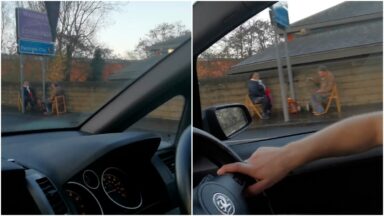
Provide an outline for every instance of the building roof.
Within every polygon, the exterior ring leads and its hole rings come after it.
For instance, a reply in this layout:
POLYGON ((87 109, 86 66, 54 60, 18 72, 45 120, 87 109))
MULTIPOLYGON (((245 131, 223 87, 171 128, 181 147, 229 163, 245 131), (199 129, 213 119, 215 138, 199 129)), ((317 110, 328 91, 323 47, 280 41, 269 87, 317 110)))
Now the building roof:
POLYGON ((123 80, 121 79, 128 80, 134 80, 140 76, 143 73, 147 71, 152 67, 159 61, 167 55, 160 55, 158 56, 153 56, 149 58, 143 60, 139 60, 131 64, 114 74, 110 75, 108 79, 111 80, 123 80))
POLYGON ((312 24, 316 23, 327 22, 353 17, 357 17, 370 14, 378 13, 382 13, 383 9, 382 10, 383 4, 381 1, 346 1, 328 9, 320 12, 308 17, 298 21, 292 24, 291 26, 300 26, 312 24))
MULTIPOLYGON (((349 57, 357 55, 376 53, 382 53, 383 32, 382 19, 382 14, 380 18, 372 18, 355 22, 351 21, 342 25, 331 25, 316 29, 303 36, 299 36, 292 41, 288 43, 288 50, 292 65, 327 60, 331 59, 349 57)), ((312 24, 314 22, 330 22, 335 19, 348 18, 358 16, 364 13, 366 15, 370 10, 373 14, 382 9, 382 2, 380 9, 376 8, 378 2, 346 2, 302 20, 292 24, 292 26, 312 24), (356 8, 362 8, 362 11, 356 10, 356 8)), ((276 51, 274 46, 268 48, 261 53, 252 56, 232 67, 229 73, 234 74, 266 69, 269 68, 276 68, 276 51)), ((285 56, 283 45, 279 44, 279 49, 282 56, 285 56)))
MULTIPOLYGON (((118 72, 108 77, 109 80, 133 80, 137 78, 142 74, 147 71, 151 68, 158 62, 166 56, 169 54, 167 53, 161 53, 158 55, 153 55, 146 59, 137 61, 124 68, 118 72)), ((168 48, 166 49, 170 48, 174 49, 178 47, 189 38, 191 38, 189 34, 158 43, 152 46, 151 47, 152 50, 159 49, 168 48)))
POLYGON ((170 49, 168 48, 174 49, 180 46, 180 44, 181 44, 189 38, 190 38, 190 34, 186 34, 175 38, 170 39, 166 41, 160 42, 155 44, 150 47, 150 50, 153 50, 165 48, 170 49))

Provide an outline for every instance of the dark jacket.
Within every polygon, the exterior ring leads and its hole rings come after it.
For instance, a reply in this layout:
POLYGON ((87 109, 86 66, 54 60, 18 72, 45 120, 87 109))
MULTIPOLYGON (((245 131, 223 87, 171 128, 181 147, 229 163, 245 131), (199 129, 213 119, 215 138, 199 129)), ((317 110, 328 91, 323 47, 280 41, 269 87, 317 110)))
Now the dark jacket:
POLYGON ((24 100, 30 100, 34 101, 35 99, 35 92, 33 88, 29 87, 30 92, 29 93, 27 89, 24 85, 23 88, 24 100))
POLYGON ((254 99, 258 97, 264 97, 265 95, 265 87, 264 85, 259 82, 261 81, 255 80, 249 80, 248 83, 248 93, 251 99, 254 99))

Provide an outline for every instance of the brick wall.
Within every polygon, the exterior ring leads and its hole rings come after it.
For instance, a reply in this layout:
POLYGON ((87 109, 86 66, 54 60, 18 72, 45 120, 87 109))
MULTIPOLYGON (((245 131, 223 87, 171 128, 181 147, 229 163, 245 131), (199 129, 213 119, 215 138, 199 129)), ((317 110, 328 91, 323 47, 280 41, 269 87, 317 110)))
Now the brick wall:
MULTIPOLYGON (((373 56, 324 63, 334 74, 339 91, 340 99, 342 106, 350 106, 368 104, 382 103, 383 93, 383 78, 382 55, 373 56)), ((204 79, 199 81, 202 107, 225 103, 244 103, 244 98, 247 93, 247 84, 250 74, 242 75, 226 75, 225 77, 213 79, 204 79)), ((310 97, 311 91, 317 87, 311 82, 307 82, 306 78, 310 76, 317 76, 317 68, 319 64, 315 64, 304 66, 296 66, 292 68, 294 76, 294 87, 297 101, 302 105, 307 103, 310 97)), ((281 102, 280 89, 278 77, 276 69, 262 72, 260 74, 265 84, 270 87, 273 101, 273 109, 281 109, 281 102)), ((285 87, 288 94, 288 84, 286 83, 285 87)), ((285 77, 286 82, 289 80, 285 77)))
POLYGON ((215 78, 224 76, 227 71, 234 65, 240 62, 239 60, 233 59, 220 59, 208 60, 198 59, 196 67, 197 69, 198 77, 203 79, 208 78, 215 78))
MULTIPOLYGON (((19 60, 19 56, 15 56, 5 55, 2 54, 1 59, 1 77, 3 81, 12 82, 17 82, 20 78, 19 60)), ((24 65, 24 79, 31 81, 42 81, 42 64, 39 56, 29 56, 27 55, 23 57, 24 65)), ((86 81, 91 70, 90 63, 92 59, 79 59, 75 58, 72 62, 71 72, 70 77, 71 81, 86 81)), ((135 61, 121 60, 105 60, 105 64, 103 70, 103 80, 106 81, 110 75, 119 71, 123 68, 135 61)), ((49 77, 49 71, 47 71, 46 77, 49 77)), ((54 60, 48 57, 48 61, 52 61, 54 60)))
MULTIPOLYGON (((96 82, 62 82, 61 84, 64 88, 68 110, 72 112, 90 112, 94 111, 104 103, 109 98, 113 96, 116 91, 115 89, 116 83, 96 82)), ((2 82, 2 105, 13 107, 17 107, 19 83, 2 82)), ((31 86, 35 89, 37 98, 43 98, 42 85, 40 82, 31 82, 31 86)), ((50 89, 49 91, 49 86, 46 86, 46 97, 49 97, 50 89)))

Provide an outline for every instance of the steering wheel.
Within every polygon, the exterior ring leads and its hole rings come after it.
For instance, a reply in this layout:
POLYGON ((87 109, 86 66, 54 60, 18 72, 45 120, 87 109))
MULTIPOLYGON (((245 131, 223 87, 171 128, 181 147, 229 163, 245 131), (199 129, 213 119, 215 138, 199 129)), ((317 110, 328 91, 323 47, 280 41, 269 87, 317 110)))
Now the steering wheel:
POLYGON ((176 151, 175 166, 176 181, 179 193, 182 203, 183 211, 190 215, 191 213, 191 174, 191 127, 187 127, 183 132, 179 139, 176 151))
MULTIPOLYGON (((250 178, 240 174, 227 174, 222 176, 215 176, 209 175, 205 176, 198 186, 195 187, 193 191, 194 195, 193 198, 193 210, 194 214, 216 214, 214 215, 223 214, 229 215, 236 214, 249 214, 249 210, 246 204, 246 201, 242 193, 244 188, 251 182, 250 178)), ((240 157, 219 140, 213 136, 206 132, 196 128, 193 128, 194 154, 199 154, 211 161, 219 167, 228 163, 239 162, 243 161, 240 157)))

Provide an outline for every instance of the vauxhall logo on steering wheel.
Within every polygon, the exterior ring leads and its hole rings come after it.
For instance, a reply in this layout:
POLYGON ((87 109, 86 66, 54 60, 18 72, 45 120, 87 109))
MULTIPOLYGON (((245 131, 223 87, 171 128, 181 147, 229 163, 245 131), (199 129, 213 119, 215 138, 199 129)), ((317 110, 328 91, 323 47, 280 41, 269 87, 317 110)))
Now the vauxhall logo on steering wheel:
POLYGON ((229 197, 221 193, 215 193, 212 198, 215 206, 219 211, 221 214, 228 215, 233 215, 235 212, 235 208, 234 204, 230 198, 229 200, 229 197))

